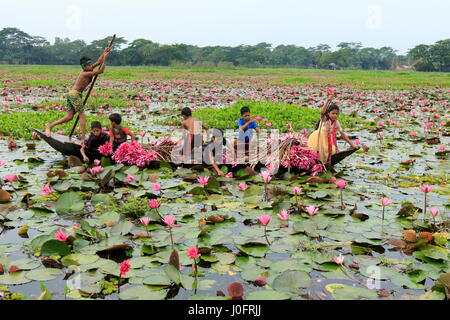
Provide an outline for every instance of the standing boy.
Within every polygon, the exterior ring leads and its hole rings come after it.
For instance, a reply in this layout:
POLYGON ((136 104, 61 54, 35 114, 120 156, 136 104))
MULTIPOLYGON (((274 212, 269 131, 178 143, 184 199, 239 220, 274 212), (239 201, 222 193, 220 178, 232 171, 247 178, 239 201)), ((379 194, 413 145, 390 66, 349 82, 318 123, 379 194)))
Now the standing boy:
POLYGON ((86 127, 86 117, 84 112, 84 108, 82 96, 82 92, 85 90, 92 80, 94 76, 103 73, 105 68, 105 64, 108 57, 110 49, 106 48, 104 52, 94 64, 90 58, 84 57, 80 58, 80 64, 83 70, 78 77, 74 86, 69 92, 67 96, 67 104, 69 108, 68 115, 56 121, 45 126, 47 136, 51 136, 51 129, 55 126, 72 120, 75 114, 78 113, 79 115, 82 133, 81 142, 83 147, 85 143, 86 127), (102 66, 98 70, 94 71, 94 68, 100 65, 102 66))

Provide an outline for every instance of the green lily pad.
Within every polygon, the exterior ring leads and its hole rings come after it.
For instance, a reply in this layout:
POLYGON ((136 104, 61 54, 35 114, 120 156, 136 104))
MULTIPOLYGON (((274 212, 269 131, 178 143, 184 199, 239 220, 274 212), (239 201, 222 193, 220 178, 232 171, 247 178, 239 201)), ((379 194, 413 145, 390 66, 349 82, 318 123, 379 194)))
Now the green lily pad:
POLYGON ((337 300, 357 300, 361 299, 368 300, 373 300, 378 298, 376 291, 365 288, 356 287, 343 284, 339 283, 329 284, 324 287, 330 292, 333 297, 337 300))
POLYGON ((154 291, 145 286, 141 285, 137 285, 126 289, 120 292, 119 297, 120 299, 125 300, 162 300, 166 297, 167 293, 164 290, 154 291))
POLYGON ((301 288, 307 288, 311 285, 312 281, 310 276, 306 272, 300 271, 286 271, 274 279, 272 286, 275 290, 283 292, 287 292, 293 294, 297 294, 301 288))
POLYGON ((1 275, 0 276, 0 284, 11 285, 19 285, 27 283, 33 281, 25 277, 27 272, 28 271, 17 271, 19 272, 8 273, 1 275))
POLYGON ((85 206, 82 197, 78 194, 74 192, 66 192, 59 197, 56 204, 56 208, 55 208, 57 213, 71 213, 78 212, 84 209, 85 206))
POLYGON ((286 293, 273 290, 257 290, 259 291, 255 291, 248 293, 245 297, 246 300, 289 300, 290 296, 286 293))
POLYGON ((44 269, 40 269, 31 271, 26 274, 26 278, 37 281, 47 281, 52 280, 56 278, 63 273, 60 269, 51 268, 48 268, 44 269))
POLYGON ((245 246, 241 245, 237 245, 236 247, 242 252, 246 254, 251 256, 260 258, 264 257, 268 250, 268 247, 264 245, 245 246))
POLYGON ((62 264, 66 266, 73 265, 80 265, 91 264, 95 262, 99 259, 99 256, 95 255, 89 255, 77 253, 73 254, 68 255, 61 259, 62 264))
POLYGON ((64 256, 70 253, 70 249, 66 243, 58 240, 49 240, 43 244, 42 247, 41 252, 41 256, 64 256))
POLYGON ((13 261, 10 262, 10 266, 14 265, 15 266, 23 270, 31 270, 39 267, 42 264, 38 261, 34 260, 26 258, 24 259, 13 261))

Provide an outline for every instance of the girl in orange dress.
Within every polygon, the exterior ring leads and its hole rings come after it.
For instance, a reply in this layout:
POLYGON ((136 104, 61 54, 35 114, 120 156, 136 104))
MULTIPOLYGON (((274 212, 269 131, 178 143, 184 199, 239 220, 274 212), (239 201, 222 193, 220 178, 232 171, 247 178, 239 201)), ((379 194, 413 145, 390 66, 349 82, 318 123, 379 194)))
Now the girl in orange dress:
MULTIPOLYGON (((316 150, 319 154, 320 161, 328 167, 331 167, 331 156, 339 152, 337 142, 336 134, 338 131, 343 139, 350 144, 351 148, 361 148, 361 145, 355 145, 352 140, 348 137, 342 129, 338 120, 337 119, 339 115, 339 107, 335 104, 330 104, 334 97, 334 93, 331 93, 321 109, 321 118, 318 123, 314 132, 308 137, 308 145, 311 149, 316 150)), ((364 151, 368 147, 363 147, 364 151)))

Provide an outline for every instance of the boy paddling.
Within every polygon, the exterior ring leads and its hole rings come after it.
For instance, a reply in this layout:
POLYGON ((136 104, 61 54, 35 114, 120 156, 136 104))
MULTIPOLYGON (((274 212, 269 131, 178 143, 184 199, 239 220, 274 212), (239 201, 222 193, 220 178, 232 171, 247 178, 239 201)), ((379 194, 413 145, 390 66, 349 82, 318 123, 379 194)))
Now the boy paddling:
POLYGON ((51 129, 55 126, 69 121, 73 119, 75 113, 79 113, 80 123, 82 132, 81 143, 83 147, 85 143, 86 127, 86 119, 82 97, 82 93, 91 82, 93 77, 104 72, 105 67, 105 63, 109 55, 110 48, 106 48, 104 52, 94 64, 90 58, 84 57, 80 58, 80 64, 83 70, 79 76, 72 90, 70 90, 67 96, 67 104, 69 108, 67 116, 45 126, 47 136, 51 136, 51 129), (98 70, 94 71, 94 68, 100 65, 102 66, 98 70))

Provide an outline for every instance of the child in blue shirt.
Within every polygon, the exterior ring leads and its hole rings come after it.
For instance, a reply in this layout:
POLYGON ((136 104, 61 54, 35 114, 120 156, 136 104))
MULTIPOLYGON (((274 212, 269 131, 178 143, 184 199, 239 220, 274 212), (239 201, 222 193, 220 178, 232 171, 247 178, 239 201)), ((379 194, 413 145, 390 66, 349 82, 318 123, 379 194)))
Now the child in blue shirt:
POLYGON ((235 148, 239 144, 245 143, 245 147, 246 153, 251 149, 256 140, 253 136, 253 131, 254 129, 257 133, 261 132, 255 120, 255 117, 250 115, 250 109, 247 107, 242 107, 240 111, 242 117, 237 124, 239 128, 238 131, 238 139, 235 143, 235 148))

